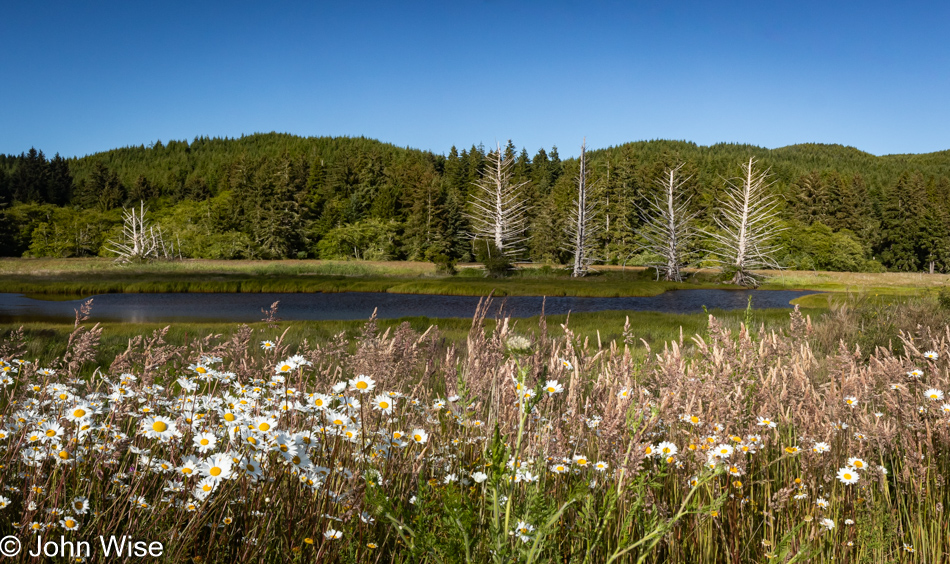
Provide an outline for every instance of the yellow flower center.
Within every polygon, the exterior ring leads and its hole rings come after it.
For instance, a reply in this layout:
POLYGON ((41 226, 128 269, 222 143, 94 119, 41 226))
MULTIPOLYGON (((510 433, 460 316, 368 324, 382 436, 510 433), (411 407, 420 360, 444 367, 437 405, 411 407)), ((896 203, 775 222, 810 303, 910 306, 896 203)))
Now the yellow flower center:
POLYGON ((186 468, 182 468, 181 472, 186 475, 193 473, 193 469, 188 467, 184 467, 186 468))
POLYGON ((359 389, 364 389, 368 388, 368 383, 364 381, 358 381, 356 384, 356 388, 359 389))
POLYGON ((230 413, 227 413, 224 415, 224 419, 229 422, 233 422, 236 418, 234 414, 230 413))
POLYGON ((414 440, 418 441, 416 442, 421 442, 422 440, 422 436, 418 434, 417 434, 413 436, 414 440))
POLYGON ((83 417, 86 413, 85 410, 81 409, 76 409, 74 412, 74 417, 79 418, 83 417))
POLYGON ((76 521, 69 519, 65 519, 64 523, 67 528, 72 528, 76 525, 76 521))
POLYGON ((212 476, 217 476, 221 474, 222 472, 221 468, 217 467, 213 467, 209 470, 209 474, 212 476))
POLYGON ((210 442, 207 438, 204 438, 200 440, 200 444, 203 446, 207 446, 210 442))
POLYGON ((53 437, 56 436, 56 432, 52 429, 48 429, 45 434, 49 437, 53 437))
POLYGON ((264 432, 268 431, 271 427, 268 423, 264 422, 264 423, 259 424, 258 429, 263 432, 264 432))
POLYGON ((152 426, 152 429, 157 432, 161 433, 166 431, 168 427, 167 424, 161 421, 155 421, 152 426))

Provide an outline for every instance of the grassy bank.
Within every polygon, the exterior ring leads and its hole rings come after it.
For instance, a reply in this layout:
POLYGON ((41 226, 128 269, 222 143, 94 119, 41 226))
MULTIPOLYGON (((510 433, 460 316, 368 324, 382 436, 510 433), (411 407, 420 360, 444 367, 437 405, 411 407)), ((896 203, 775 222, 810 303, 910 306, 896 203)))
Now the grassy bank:
POLYGON ((0 259, 0 291, 42 295, 89 295, 107 293, 186 292, 377 292, 483 296, 493 292, 497 296, 532 295, 611 297, 656 295, 673 288, 722 287, 702 276, 695 283, 675 284, 653 281, 644 269, 611 270, 582 279, 572 279, 564 269, 540 268, 524 268, 505 279, 486 278, 478 265, 463 266, 455 276, 437 274, 434 266, 428 263, 317 261, 215 261, 191 260, 116 267, 109 259, 0 259))
POLYGON ((455 275, 439 274, 432 263, 294 260, 272 261, 227 261, 191 260, 124 266, 116 266, 110 259, 0 259, 0 292, 14 292, 38 295, 67 295, 76 296, 106 293, 187 292, 376 292, 482 296, 493 292, 497 296, 532 295, 606 297, 652 296, 670 289, 708 288, 729 288, 733 286, 719 284, 715 271, 694 271, 687 283, 656 282, 651 272, 643 268, 602 267, 593 275, 580 279, 571 278, 567 269, 523 264, 506 279, 486 278, 480 265, 461 265, 455 275))
MULTIPOLYGON (((63 295, 79 296, 107 293, 184 292, 344 292, 348 291, 481 296, 493 291, 496 296, 534 295, 603 297, 652 296, 670 289, 707 288, 732 288, 719 283, 720 274, 714 270, 690 270, 687 283, 655 282, 651 271, 640 267, 599 266, 597 274, 581 279, 571 279, 566 269, 524 264, 507 279, 485 279, 480 265, 461 265, 456 275, 439 274, 431 263, 297 260, 269 261, 234 261, 188 260, 117 267, 110 259, 32 259, 0 258, 0 291, 52 296, 63 295)), ((892 295, 911 295, 935 291, 950 284, 950 275, 911 273, 855 273, 788 271, 761 271, 764 278, 763 289, 815 290, 822 292, 862 292, 892 295)), ((811 307, 826 307, 827 300, 807 298, 798 303, 811 307)))

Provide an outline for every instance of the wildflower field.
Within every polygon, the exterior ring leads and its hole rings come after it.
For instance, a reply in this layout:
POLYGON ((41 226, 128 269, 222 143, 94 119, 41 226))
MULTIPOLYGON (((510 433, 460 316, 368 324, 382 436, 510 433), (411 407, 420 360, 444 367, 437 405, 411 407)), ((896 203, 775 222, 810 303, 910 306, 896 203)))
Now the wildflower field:
POLYGON ((276 329, 239 326, 230 334, 169 342, 166 329, 136 337, 107 364, 93 362, 102 332, 81 311, 61 357, 26 359, 24 335, 14 330, 0 344, 0 536, 14 535, 28 548, 36 537, 81 540, 116 534, 163 545, 165 562, 872 562, 945 562, 950 548, 946 511, 948 455, 950 328, 920 324, 883 346, 861 349, 869 330, 862 322, 860 337, 842 310, 815 324, 796 309, 780 328, 729 326, 711 316, 705 332, 666 343, 641 343, 629 322, 619 339, 601 343, 576 336, 567 323, 552 337, 543 317, 530 335, 506 319, 485 330, 485 304, 476 315, 465 344, 445 339, 436 327, 416 332, 408 324, 382 332, 372 318, 357 336, 305 341, 291 349, 276 329), (828 338, 834 326, 855 340, 828 338))

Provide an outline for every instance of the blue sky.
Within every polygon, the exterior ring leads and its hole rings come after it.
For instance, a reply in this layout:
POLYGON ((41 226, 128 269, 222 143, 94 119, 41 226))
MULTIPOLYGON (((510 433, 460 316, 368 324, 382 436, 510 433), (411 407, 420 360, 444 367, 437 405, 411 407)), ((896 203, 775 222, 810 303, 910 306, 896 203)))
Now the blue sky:
POLYGON ((387 2, 19 2, 6 6, 0 24, 0 153, 17 154, 34 146, 50 155, 79 156, 116 147, 203 136, 227 136, 276 131, 308 136, 339 135, 374 137, 386 142, 447 153, 450 147, 512 140, 531 154, 556 144, 562 157, 576 155, 583 136, 594 149, 642 139, 684 139, 706 145, 721 142, 749 143, 772 148, 803 142, 839 143, 877 154, 929 152, 950 149, 950 3, 908 5, 895 2, 508 2, 476 0, 437 2, 391 0, 387 2))

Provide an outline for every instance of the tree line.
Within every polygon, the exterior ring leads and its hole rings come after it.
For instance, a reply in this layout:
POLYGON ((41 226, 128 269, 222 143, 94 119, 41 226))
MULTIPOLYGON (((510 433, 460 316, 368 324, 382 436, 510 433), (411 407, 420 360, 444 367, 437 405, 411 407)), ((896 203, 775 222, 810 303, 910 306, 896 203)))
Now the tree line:
POLYGON ((692 235, 681 250, 691 266, 717 263, 713 242, 722 229, 717 223, 732 182, 742 174, 741 165, 753 158, 768 175, 768 194, 776 200, 776 262, 795 269, 870 271, 950 271, 950 151, 929 154, 876 156, 839 145, 804 144, 771 150, 739 143, 702 146, 687 142, 656 140, 586 151, 583 175, 586 190, 582 208, 578 208, 579 159, 561 159, 556 147, 529 152, 511 142, 499 147, 451 148, 447 155, 400 147, 365 138, 307 138, 270 132, 231 139, 199 137, 195 139, 116 149, 79 158, 47 157, 35 147, 18 155, 0 155, 0 253, 4 256, 108 256, 107 242, 122 233, 122 211, 143 201, 182 257, 204 258, 428 260, 443 264, 480 258, 474 235, 488 236, 477 220, 478 190, 493 166, 504 165, 510 184, 519 186, 523 240, 516 245, 519 259, 580 268, 580 263, 659 264, 649 209, 665 197, 663 177, 675 168, 684 217, 689 217, 692 235), (586 241, 583 262, 572 251, 578 212, 598 218, 586 241))

